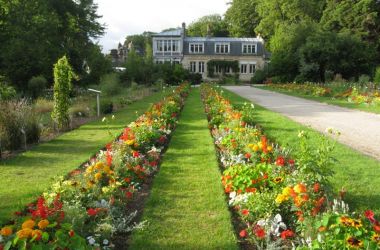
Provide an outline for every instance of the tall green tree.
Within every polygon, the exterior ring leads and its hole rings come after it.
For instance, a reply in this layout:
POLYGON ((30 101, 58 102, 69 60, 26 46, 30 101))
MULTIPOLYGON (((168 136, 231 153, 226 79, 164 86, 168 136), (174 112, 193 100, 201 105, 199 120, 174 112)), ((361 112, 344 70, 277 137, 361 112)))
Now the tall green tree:
POLYGON ((256 36, 255 30, 261 20, 261 18, 257 12, 257 6, 259 2, 258 0, 233 0, 230 4, 230 6, 227 11, 225 15, 225 20, 228 25, 228 31, 232 37, 252 37, 256 36))
POLYGON ((229 36, 229 34, 227 24, 221 16, 217 14, 213 14, 215 15, 210 15, 199 18, 197 21, 191 23, 188 27, 187 31, 187 35, 192 36, 202 36, 204 37, 208 35, 208 31, 209 31, 211 36, 218 37, 225 37, 229 36))

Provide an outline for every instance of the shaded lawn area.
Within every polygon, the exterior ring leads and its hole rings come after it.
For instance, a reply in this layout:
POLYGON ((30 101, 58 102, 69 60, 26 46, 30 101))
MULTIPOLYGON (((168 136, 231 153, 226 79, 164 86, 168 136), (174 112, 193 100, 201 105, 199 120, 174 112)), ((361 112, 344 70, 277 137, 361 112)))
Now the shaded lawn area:
POLYGON ((160 100, 162 96, 159 92, 148 97, 129 105, 124 109, 114 114, 116 118, 115 120, 110 119, 108 124, 101 121, 101 119, 84 125, 77 129, 64 134, 49 142, 41 144, 26 152, 6 161, 0 161, 0 224, 7 222, 10 218, 12 213, 22 208, 28 203, 33 201, 47 188, 51 185, 54 177, 61 176, 78 167, 87 160, 107 143, 114 139, 109 133, 110 132, 115 135, 119 134, 125 126, 136 119, 136 111, 140 114, 146 111, 151 104, 160 100))
MULTIPOLYGON (((343 188, 347 190, 345 199, 353 210, 363 211, 367 209, 372 209, 378 214, 380 214, 380 162, 368 156, 366 156, 342 144, 337 143, 333 156, 339 161, 332 166, 336 174, 330 179, 337 194, 343 188)), ((319 143, 318 136, 320 133, 306 126, 297 123, 282 115, 266 109, 260 106, 255 104, 256 116, 257 123, 262 126, 264 131, 268 136, 283 147, 290 148, 296 151, 299 147, 299 143, 298 132, 302 130, 307 131, 311 138, 310 143, 316 147, 319 143)), ((224 90, 225 95, 231 100, 233 104, 242 104, 250 101, 225 89, 224 90)))
POLYGON ((295 93, 297 92, 288 91, 280 89, 276 89, 271 87, 263 86, 255 86, 257 87, 266 90, 268 90, 284 94, 302 98, 320 102, 339 106, 351 109, 354 109, 368 112, 373 113, 380 114, 380 107, 378 106, 371 106, 364 104, 358 104, 350 102, 349 103, 347 99, 337 99, 330 97, 317 97, 303 94, 295 93))
POLYGON ((199 87, 192 90, 181 115, 179 124, 174 134, 168 149, 164 156, 160 171, 154 180, 152 191, 145 206, 142 221, 146 220, 148 224, 142 231, 137 231, 132 234, 130 249, 238 249, 225 196, 222 186, 213 141, 209 132, 206 118, 200 98, 199 87))

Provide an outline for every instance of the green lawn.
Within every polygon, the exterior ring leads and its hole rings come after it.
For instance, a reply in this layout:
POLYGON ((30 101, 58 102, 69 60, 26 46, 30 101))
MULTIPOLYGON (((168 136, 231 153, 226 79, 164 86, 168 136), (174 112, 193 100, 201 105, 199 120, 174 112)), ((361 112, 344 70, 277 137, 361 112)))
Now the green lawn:
MULTIPOLYGON (((380 162, 370 157, 364 155, 344 145, 338 143, 333 156, 339 161, 332 167, 336 173, 331 180, 334 186, 335 191, 338 192, 343 187, 347 190, 346 199, 352 209, 357 209, 361 211, 369 208, 374 210, 380 215, 380 162)), ((268 110, 255 104, 257 123, 261 125, 268 136, 284 147, 292 148, 296 151, 299 146, 298 135, 298 131, 304 130, 310 132, 311 144, 318 145, 317 137, 319 133, 305 126, 299 124, 282 115, 268 110)), ((226 96, 231 100, 233 104, 241 104, 249 101, 229 91, 225 90, 226 96)))
POLYGON ((109 133, 118 134, 129 123, 136 119, 136 115, 135 110, 142 114, 152 103, 156 102, 162 98, 161 93, 157 93, 134 103, 114 114, 116 118, 113 122, 111 119, 109 125, 98 120, 87 124, 73 131, 66 133, 49 142, 38 145, 31 150, 21 154, 14 158, 7 161, 0 162, 0 224, 5 223, 13 212, 24 207, 28 203, 34 201, 38 195, 51 185, 53 178, 60 175, 64 175, 74 169, 87 160, 108 142, 113 139, 109 133))
POLYGON ((144 209, 143 219, 149 223, 145 230, 135 232, 132 236, 130 249, 238 249, 225 196, 223 192, 213 141, 210 135, 207 122, 200 99, 199 87, 192 90, 181 115, 179 124, 170 143, 169 150, 165 153, 163 163, 159 172, 154 181, 152 190, 144 209))
POLYGON ((378 106, 371 106, 364 104, 358 104, 350 102, 349 103, 347 99, 338 99, 330 97, 318 97, 302 94, 297 93, 295 92, 272 88, 270 87, 265 86, 261 87, 258 87, 265 90, 268 90, 280 93, 293 96, 307 99, 320 102, 339 106, 352 109, 356 109, 359 110, 373 113, 380 114, 380 107, 378 106))

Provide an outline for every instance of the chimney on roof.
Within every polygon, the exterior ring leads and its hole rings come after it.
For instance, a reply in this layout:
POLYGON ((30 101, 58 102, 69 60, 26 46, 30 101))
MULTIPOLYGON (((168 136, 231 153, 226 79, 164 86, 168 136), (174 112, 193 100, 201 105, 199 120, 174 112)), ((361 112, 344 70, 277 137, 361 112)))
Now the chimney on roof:
POLYGON ((211 28, 209 22, 207 25, 207 38, 210 38, 211 36, 211 28))
POLYGON ((182 24, 182 30, 181 35, 184 39, 186 36, 186 24, 184 21, 182 24))

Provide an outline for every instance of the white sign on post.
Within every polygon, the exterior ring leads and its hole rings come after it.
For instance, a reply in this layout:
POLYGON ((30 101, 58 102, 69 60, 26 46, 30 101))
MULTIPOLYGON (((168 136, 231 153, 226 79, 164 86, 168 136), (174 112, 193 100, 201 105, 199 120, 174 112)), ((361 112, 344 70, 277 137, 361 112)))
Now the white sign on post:
POLYGON ((97 116, 100 117, 100 97, 101 91, 93 89, 89 89, 87 90, 93 92, 97 94, 97 116))

